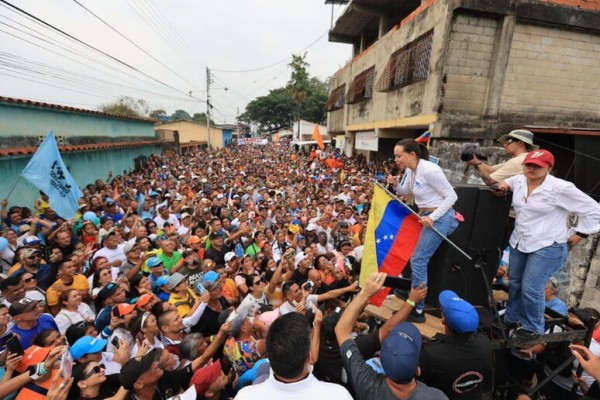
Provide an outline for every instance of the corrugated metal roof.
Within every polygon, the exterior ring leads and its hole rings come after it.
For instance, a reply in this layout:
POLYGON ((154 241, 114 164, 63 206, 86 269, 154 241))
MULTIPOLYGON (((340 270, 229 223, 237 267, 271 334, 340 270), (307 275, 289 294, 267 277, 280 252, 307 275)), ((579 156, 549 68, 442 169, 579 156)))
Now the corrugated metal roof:
POLYGON ((119 114, 107 113, 101 111, 91 110, 55 104, 48 103, 25 99, 20 99, 8 97, 0 96, 0 103, 16 104, 28 107, 33 107, 49 109, 63 111, 95 115, 128 120, 156 123, 155 119, 140 117, 133 117, 119 114))

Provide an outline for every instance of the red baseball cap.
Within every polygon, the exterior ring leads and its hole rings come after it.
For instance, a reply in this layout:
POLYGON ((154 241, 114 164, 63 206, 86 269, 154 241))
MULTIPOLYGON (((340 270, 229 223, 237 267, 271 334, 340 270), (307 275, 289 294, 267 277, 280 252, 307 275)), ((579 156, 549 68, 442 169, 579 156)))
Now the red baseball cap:
POLYGON ((196 371, 191 380, 191 383, 195 385, 196 391, 199 395, 204 396, 209 389, 212 384, 218 379, 222 372, 220 360, 207 365, 200 369, 196 371))
POLYGON ((554 156, 549 151, 545 150, 535 150, 529 152, 524 159, 523 164, 533 164, 542 167, 550 166, 551 168, 554 164, 554 156))

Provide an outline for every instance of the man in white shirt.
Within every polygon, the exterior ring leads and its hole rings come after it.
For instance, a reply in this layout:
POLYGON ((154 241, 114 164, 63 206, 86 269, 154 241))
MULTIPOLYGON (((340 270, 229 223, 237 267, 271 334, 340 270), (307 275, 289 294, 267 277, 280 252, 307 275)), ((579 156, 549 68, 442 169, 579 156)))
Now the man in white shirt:
POLYGON ((180 226, 180 223, 175 214, 170 214, 169 211, 168 204, 164 203, 158 206, 157 208, 159 215, 155 217, 153 221, 156 223, 159 230, 163 230, 165 222, 168 222, 178 230, 180 226))
POLYGON ((266 341, 267 352, 271 369, 271 373, 268 379, 262 383, 244 387, 235 398, 241 400, 264 398, 265 399, 297 399, 328 400, 332 399, 347 400, 352 400, 350 393, 342 386, 317 380, 311 372, 312 357, 311 352, 311 340, 312 332, 307 320, 303 315, 296 313, 290 313, 276 319, 271 326, 266 341))
POLYGON ((94 259, 101 257, 106 257, 112 269, 113 274, 113 278, 115 278, 119 271, 119 267, 123 265, 127 262, 127 258, 125 254, 123 249, 123 245, 119 245, 119 236, 115 231, 108 233, 103 242, 103 247, 94 254, 94 259))

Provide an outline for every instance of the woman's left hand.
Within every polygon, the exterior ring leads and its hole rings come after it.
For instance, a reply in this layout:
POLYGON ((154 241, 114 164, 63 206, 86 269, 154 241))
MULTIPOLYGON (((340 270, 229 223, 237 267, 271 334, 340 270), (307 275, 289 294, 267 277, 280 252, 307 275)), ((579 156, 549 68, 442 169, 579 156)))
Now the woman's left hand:
POLYGON ((425 227, 431 228, 432 227, 434 222, 431 218, 427 216, 422 216, 424 217, 421 217, 420 223, 425 227))

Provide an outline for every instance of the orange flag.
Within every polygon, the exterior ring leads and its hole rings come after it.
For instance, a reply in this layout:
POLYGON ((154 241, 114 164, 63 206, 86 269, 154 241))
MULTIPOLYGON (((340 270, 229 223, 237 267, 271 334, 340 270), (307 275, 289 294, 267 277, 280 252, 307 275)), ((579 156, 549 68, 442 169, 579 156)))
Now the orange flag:
POLYGON ((318 124, 315 124, 315 127, 312 134, 312 138, 316 141, 320 149, 323 150, 325 147, 325 145, 322 137, 320 132, 318 124))

